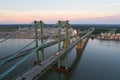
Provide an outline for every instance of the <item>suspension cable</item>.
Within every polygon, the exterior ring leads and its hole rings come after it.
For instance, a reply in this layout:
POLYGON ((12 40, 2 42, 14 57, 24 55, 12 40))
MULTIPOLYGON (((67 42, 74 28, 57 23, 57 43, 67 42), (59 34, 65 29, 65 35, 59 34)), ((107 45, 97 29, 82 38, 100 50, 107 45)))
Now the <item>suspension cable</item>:
MULTIPOLYGON (((4 64, 11 59, 15 57, 19 54, 21 53, 19 52, 21 52, 26 48, 32 44, 36 41, 37 41, 43 37, 45 35, 40 35, 38 39, 36 39, 27 45, 25 46, 21 49, 16 52, 8 58, 0 63, 0 66, 4 64)), ((56 24, 51 28, 53 28, 58 24, 56 24)), ((49 34, 49 32, 46 33, 49 34)))
MULTIPOLYGON (((13 70, 19 65, 26 60, 29 56, 35 52, 44 45, 47 41, 53 37, 53 35, 51 36, 41 44, 37 47, 30 53, 26 56, 24 57, 13 66, 7 70, 5 71, 1 74, 0 75, 0 79, 7 75, 8 74, 13 70)), ((55 27, 55 26, 54 25, 54 27, 55 27)))

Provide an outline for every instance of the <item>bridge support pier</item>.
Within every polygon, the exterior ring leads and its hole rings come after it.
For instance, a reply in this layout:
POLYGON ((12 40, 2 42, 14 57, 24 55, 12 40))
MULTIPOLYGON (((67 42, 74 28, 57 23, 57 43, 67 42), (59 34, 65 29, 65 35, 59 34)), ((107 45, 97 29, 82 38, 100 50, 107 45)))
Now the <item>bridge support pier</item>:
POLYGON ((81 53, 86 45, 89 39, 89 38, 89 37, 82 40, 77 44, 76 49, 77 51, 75 52, 80 53, 81 53))
POLYGON ((77 45, 76 49, 77 49, 81 50, 83 47, 83 40, 81 40, 77 45))

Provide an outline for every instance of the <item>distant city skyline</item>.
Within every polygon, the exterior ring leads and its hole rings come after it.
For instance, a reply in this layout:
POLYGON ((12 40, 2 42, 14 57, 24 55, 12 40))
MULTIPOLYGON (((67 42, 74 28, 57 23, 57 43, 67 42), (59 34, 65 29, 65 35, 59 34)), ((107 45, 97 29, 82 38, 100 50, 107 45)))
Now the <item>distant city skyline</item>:
POLYGON ((120 0, 1 0, 0 3, 0 24, 9 24, 30 23, 35 20, 43 20, 43 22, 48 23, 55 23, 59 20, 70 20, 70 23, 79 24, 120 24, 120 0))

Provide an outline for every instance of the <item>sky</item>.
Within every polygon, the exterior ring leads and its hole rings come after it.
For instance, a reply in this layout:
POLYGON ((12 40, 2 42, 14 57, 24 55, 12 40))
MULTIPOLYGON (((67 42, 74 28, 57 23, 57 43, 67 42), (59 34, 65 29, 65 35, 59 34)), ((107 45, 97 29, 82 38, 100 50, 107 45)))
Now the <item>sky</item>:
POLYGON ((21 24, 27 23, 27 24, 32 22, 35 20, 41 20, 45 23, 57 23, 58 20, 68 20, 71 22, 69 23, 80 24, 120 24, 120 0, 0 0, 0 24, 12 24, 23 23, 21 24))

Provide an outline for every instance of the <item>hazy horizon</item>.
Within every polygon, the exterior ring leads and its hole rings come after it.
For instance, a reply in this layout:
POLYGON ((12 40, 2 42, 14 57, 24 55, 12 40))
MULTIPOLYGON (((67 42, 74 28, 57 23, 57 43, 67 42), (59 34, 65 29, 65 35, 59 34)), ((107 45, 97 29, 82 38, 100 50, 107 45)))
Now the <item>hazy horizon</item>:
POLYGON ((37 1, 29 0, 19 0, 21 1, 15 0, 9 0, 11 1, 6 0, 2 0, 1 2, 0 0, 0 24, 28 24, 34 21, 35 20, 41 20, 47 24, 50 24, 57 23, 58 20, 70 20, 70 23, 79 24, 120 24, 120 9, 119 11, 120 5, 120 0, 103 0, 105 1, 97 0, 58 0, 49 0, 51 1, 45 0, 35 0, 37 1))

